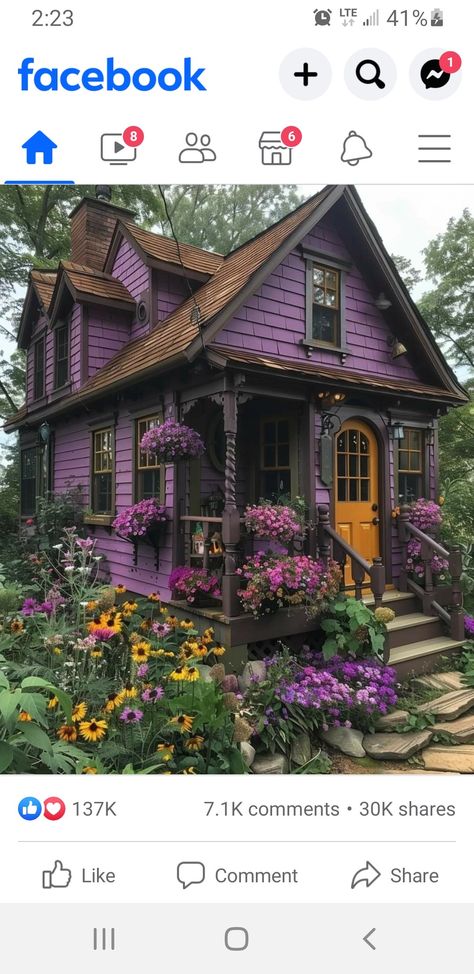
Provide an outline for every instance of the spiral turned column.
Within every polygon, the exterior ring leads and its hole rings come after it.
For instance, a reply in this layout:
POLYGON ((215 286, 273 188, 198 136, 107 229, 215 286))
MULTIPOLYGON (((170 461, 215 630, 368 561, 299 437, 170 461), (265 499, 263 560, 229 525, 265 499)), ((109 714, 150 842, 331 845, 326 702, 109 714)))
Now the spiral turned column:
POLYGON ((230 617, 238 614, 239 608, 237 593, 239 586, 239 577, 236 573, 237 552, 240 539, 240 516, 236 504, 236 482, 237 472, 236 449, 237 425, 237 394, 235 388, 225 390, 223 394, 224 427, 226 446, 225 471, 225 504, 223 515, 222 536, 225 549, 224 568, 224 574, 222 584, 224 614, 230 617))

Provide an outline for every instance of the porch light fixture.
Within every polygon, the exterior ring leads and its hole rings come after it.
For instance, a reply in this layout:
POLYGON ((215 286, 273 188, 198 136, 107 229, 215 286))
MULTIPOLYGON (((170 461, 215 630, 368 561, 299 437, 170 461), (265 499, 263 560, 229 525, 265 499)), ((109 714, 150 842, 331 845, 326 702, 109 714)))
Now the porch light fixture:
POLYGON ((47 444, 50 438, 51 434, 51 427, 47 422, 43 422, 39 428, 39 434, 41 439, 44 444, 47 444))
POLYGON ((402 356, 407 353, 407 349, 405 345, 398 340, 395 336, 388 338, 388 343, 392 350, 391 354, 392 360, 402 356))
POLYGON ((405 433, 403 423, 399 421, 395 421, 397 422, 392 423, 391 427, 393 434, 394 440, 400 441, 404 439, 405 433))
POLYGON ((318 398, 324 406, 336 406, 341 404, 346 398, 346 394, 341 392, 318 392, 318 398))
POLYGON ((380 292, 375 302, 375 305, 379 311, 386 311, 392 306, 392 302, 387 298, 384 292, 380 292))

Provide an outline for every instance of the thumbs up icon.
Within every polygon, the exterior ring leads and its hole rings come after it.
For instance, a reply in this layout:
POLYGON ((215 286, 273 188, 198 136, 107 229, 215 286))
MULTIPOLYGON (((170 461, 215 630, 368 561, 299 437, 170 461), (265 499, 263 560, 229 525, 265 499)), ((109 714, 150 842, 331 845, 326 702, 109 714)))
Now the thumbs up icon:
POLYGON ((42 884, 44 889, 57 888, 65 888, 69 886, 72 876, 71 870, 65 868, 60 860, 56 860, 53 869, 43 871, 42 878, 42 884))

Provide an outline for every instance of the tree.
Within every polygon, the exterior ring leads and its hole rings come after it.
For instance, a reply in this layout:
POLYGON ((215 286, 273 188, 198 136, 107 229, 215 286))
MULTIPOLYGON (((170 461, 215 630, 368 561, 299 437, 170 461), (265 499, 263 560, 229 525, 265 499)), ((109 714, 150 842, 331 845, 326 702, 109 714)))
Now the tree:
POLYGON ((410 292, 423 280, 422 274, 413 264, 410 259, 399 255, 394 255, 392 258, 403 281, 410 292))

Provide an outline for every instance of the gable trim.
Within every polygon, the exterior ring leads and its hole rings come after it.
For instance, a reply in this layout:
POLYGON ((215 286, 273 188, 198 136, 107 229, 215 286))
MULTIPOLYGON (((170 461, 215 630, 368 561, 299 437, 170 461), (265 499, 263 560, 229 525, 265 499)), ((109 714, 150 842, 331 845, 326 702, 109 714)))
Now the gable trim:
POLYGON ((206 283, 212 275, 202 272, 182 267, 180 263, 169 262, 150 257, 142 248, 138 242, 128 230, 125 225, 118 221, 110 244, 109 249, 104 265, 104 271, 111 274, 119 248, 124 239, 131 246, 146 266, 154 269, 176 274, 177 276, 184 277, 195 280, 200 283, 206 283))

